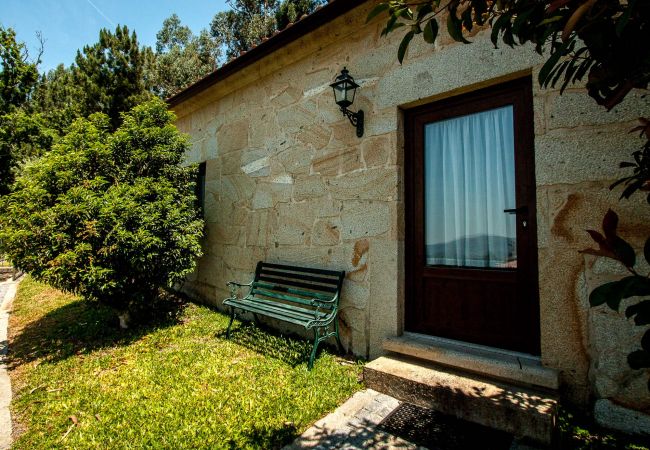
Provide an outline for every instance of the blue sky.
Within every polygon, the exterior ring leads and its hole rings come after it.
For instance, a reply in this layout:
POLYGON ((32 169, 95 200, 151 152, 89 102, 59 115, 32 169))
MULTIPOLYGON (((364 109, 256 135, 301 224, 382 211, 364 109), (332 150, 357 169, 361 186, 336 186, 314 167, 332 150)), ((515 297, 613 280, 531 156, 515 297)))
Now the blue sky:
POLYGON ((39 69, 43 72, 56 67, 60 62, 68 65, 73 62, 77 49, 96 42, 100 28, 115 28, 115 24, 124 24, 137 33, 140 43, 153 46, 155 42, 155 35, 162 25, 163 20, 173 13, 177 13, 184 24, 189 26, 195 33, 208 26, 215 13, 227 8, 226 0, 0 0, 0 23, 5 27, 13 27, 16 31, 18 40, 27 43, 31 55, 35 55, 38 44, 35 33, 40 30, 45 40, 45 49, 39 69))

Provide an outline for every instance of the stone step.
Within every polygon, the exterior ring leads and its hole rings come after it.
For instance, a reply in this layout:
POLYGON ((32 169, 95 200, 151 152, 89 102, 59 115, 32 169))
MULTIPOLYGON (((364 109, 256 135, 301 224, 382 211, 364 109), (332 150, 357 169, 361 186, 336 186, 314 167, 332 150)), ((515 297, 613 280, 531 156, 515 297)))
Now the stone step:
POLYGON ((490 378, 494 378, 513 384, 524 386, 541 387, 557 391, 559 384, 558 371, 543 366, 539 358, 530 355, 437 337, 405 332, 402 336, 387 338, 383 343, 383 348, 388 351, 429 361, 434 363, 484 375, 490 378))
POLYGON ((510 433, 518 437, 525 437, 545 445, 551 444, 555 428, 557 397, 551 392, 539 389, 525 388, 483 378, 476 374, 455 371, 447 367, 424 361, 397 355, 379 357, 364 366, 364 380, 367 387, 391 396, 399 400, 439 411, 465 420, 510 433))

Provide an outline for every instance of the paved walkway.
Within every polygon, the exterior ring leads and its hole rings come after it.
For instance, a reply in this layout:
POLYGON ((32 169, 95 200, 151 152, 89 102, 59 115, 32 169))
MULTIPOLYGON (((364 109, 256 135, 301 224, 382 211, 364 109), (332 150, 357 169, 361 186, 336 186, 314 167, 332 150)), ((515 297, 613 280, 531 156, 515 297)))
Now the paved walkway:
POLYGON ((8 349, 8 320, 12 307, 18 284, 20 280, 14 281, 7 281, 0 283, 0 450, 10 449, 12 441, 12 423, 9 409, 12 395, 10 379, 6 367, 6 357, 8 349))
POLYGON ((433 430, 438 438, 426 441, 431 450, 466 450, 470 448, 479 448, 475 445, 468 446, 467 434, 474 435, 474 442, 482 442, 480 448, 506 450, 542 450, 538 447, 529 446, 512 439, 510 435, 469 423, 457 424, 458 420, 438 413, 401 402, 394 398, 370 389, 366 389, 357 393, 335 411, 317 422, 283 450, 311 449, 315 450, 338 449, 352 450, 371 449, 427 449, 390 433, 387 429, 404 436, 409 436, 405 429, 426 431, 433 430))
POLYGON ((416 445, 377 428, 384 419, 399 406, 400 402, 396 399, 370 389, 366 389, 357 393, 335 411, 317 422, 291 444, 283 450, 312 449, 316 450, 335 449, 358 450, 365 449, 423 449, 416 445))

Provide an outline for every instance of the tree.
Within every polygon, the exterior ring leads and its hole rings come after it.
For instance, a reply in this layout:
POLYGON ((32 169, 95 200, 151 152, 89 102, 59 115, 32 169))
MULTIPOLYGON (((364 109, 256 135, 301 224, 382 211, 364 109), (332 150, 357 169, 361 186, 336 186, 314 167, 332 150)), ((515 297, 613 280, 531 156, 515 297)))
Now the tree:
POLYGON ((39 61, 33 62, 29 62, 26 48, 24 44, 16 41, 16 36, 15 31, 11 28, 4 28, 0 25, 0 54, 2 61, 0 76, 0 115, 6 114, 23 105, 27 100, 38 79, 38 73, 37 66, 39 61))
POLYGON ((225 47, 227 59, 237 57, 241 52, 246 51, 261 42, 262 38, 271 35, 276 29, 275 15, 281 0, 228 0, 227 2, 231 9, 217 13, 212 20, 210 27, 210 34, 215 40, 225 47))
POLYGON ((136 32, 129 33, 127 26, 118 26, 114 33, 104 29, 100 30, 99 40, 96 44, 84 47, 82 51, 77 51, 76 65, 73 69, 74 79, 82 94, 81 109, 82 116, 86 117, 95 112, 101 112, 108 115, 113 129, 118 128, 120 121, 120 113, 128 110, 150 97, 144 73, 146 59, 150 56, 151 48, 139 48, 136 32))
POLYGON ((326 0, 227 0, 230 10, 217 13, 212 20, 210 28, 210 34, 226 51, 226 57, 230 59, 239 56, 242 52, 247 51, 261 42, 264 37, 271 36, 275 31, 284 29, 289 22, 294 22, 305 14, 310 14, 320 5, 326 3, 326 0))
POLYGON ((82 103, 84 96, 83 89, 75 82, 74 67, 67 68, 61 63, 56 68, 41 76, 30 99, 29 106, 30 110, 42 114, 49 127, 55 130, 62 135, 70 124, 77 118, 82 117, 82 103))
POLYGON ((37 62, 29 62, 26 48, 23 42, 16 42, 16 35, 13 29, 0 27, 0 53, 2 60, 0 75, 0 195, 6 194, 13 180, 15 171, 19 164, 25 157, 39 153, 42 146, 50 145, 53 138, 52 134, 45 128, 41 117, 30 117, 23 111, 38 80, 37 62))
POLYGON ((17 109, 13 112, 0 116, 0 162, 0 196, 7 194, 14 179, 15 172, 21 162, 28 158, 37 157, 50 148, 58 137, 56 131, 49 128, 41 114, 28 114, 22 109, 17 109))
POLYGON ((290 22, 294 22, 301 18, 304 14, 310 14, 315 10, 317 6, 324 4, 326 0, 284 0, 276 13, 276 27, 280 30, 284 29, 290 22))
POLYGON ((72 124, 67 135, 39 160, 29 162, 16 181, 14 191, 0 199, 0 241, 5 252, 16 266, 24 269, 36 278, 59 288, 108 305, 118 311, 122 324, 127 323, 131 313, 148 309, 160 288, 181 280, 192 270, 201 251, 200 242, 203 224, 195 208, 194 180, 195 168, 183 166, 183 157, 188 148, 187 140, 173 125, 174 118, 162 100, 155 99, 134 108, 122 116, 122 125, 112 133, 110 117, 99 112, 86 119, 79 119, 72 124))
POLYGON ((163 21, 163 27, 157 34, 156 50, 155 57, 149 59, 147 66, 147 76, 154 92, 162 98, 167 98, 216 69, 217 65, 217 60, 220 54, 220 49, 216 42, 211 38, 207 30, 202 30, 198 36, 194 35, 189 27, 182 25, 178 16, 174 14, 163 21))

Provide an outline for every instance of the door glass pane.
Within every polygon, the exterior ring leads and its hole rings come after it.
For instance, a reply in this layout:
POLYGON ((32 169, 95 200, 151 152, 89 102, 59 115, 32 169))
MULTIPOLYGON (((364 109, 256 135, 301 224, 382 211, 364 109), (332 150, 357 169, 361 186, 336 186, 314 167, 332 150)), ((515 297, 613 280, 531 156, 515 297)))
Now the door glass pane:
POLYGON ((504 209, 515 208, 515 189, 513 111, 512 105, 432 123, 425 125, 425 251, 427 264, 454 266, 500 268, 517 268, 516 246, 516 216, 504 213, 504 209))

